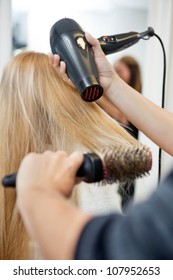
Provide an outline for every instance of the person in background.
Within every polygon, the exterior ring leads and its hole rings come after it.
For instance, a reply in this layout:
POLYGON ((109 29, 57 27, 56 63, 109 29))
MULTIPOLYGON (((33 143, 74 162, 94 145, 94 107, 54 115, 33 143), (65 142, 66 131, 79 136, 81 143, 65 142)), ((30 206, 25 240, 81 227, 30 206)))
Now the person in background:
POLYGON ((116 61, 115 62, 113 66, 115 70, 118 74, 126 83, 137 91, 141 93, 142 91, 141 71, 139 64, 135 58, 129 55, 125 55, 127 56, 123 56, 116 61))

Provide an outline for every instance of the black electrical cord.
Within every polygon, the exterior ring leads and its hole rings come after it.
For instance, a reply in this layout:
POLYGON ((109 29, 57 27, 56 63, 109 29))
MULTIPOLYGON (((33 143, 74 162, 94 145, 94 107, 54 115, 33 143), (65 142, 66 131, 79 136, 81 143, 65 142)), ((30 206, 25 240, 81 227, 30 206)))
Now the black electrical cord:
MULTIPOLYGON (((162 94, 161 107, 164 108, 165 106, 165 91, 166 75, 166 54, 165 50, 164 45, 160 37, 155 33, 153 33, 153 36, 157 37, 157 38, 159 41, 161 45, 163 52, 163 75, 162 90, 162 94)), ((158 165, 158 183, 160 183, 161 175, 161 163, 162 151, 160 147, 159 148, 158 165)))
POLYGON ((162 91, 162 101, 161 105, 163 109, 165 106, 165 91, 166 75, 166 54, 165 50, 164 45, 161 39, 158 35, 154 33, 154 36, 158 38, 158 39, 161 44, 163 52, 163 76, 162 91))
MULTIPOLYGON (((165 50, 164 45, 160 37, 154 32, 152 32, 154 33, 149 35, 152 36, 156 36, 159 41, 161 45, 163 52, 163 74, 162 91, 162 95, 161 106, 164 110, 165 106, 165 91, 166 75, 166 54, 165 50)), ((160 147, 159 148, 158 165, 158 183, 160 183, 161 175, 161 163, 162 151, 160 147)), ((147 40, 151 37, 147 36, 141 39, 147 40)))
MULTIPOLYGON (((165 91, 166 75, 166 54, 165 50, 164 45, 161 39, 158 35, 154 33, 154 36, 157 37, 162 47, 163 53, 163 75, 162 92, 162 100, 161 107, 164 108, 165 108, 165 91)), ((162 151, 160 147, 159 148, 158 167, 158 183, 160 183, 161 175, 161 167, 162 151)))

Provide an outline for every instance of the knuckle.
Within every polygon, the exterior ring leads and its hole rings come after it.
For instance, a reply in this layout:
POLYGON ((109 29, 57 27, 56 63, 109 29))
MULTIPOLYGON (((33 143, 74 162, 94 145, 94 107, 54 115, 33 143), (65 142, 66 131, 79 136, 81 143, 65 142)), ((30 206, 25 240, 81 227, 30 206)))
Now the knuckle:
POLYGON ((55 153, 57 155, 55 156, 63 157, 67 157, 67 152, 63 150, 60 150, 55 153))
POLYGON ((52 156, 53 152, 49 150, 43 152, 43 156, 48 157, 52 156))

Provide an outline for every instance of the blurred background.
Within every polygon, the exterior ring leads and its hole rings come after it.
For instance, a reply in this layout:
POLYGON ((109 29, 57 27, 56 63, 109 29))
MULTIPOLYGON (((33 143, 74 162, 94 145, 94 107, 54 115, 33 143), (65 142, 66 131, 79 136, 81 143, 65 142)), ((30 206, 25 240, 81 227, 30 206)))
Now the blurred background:
MULTIPOLYGON (((172 25, 173 27, 173 5, 172 0, 88 0, 82 2, 78 0, 65 0, 61 1, 53 0, 0 0, 0 77, 1 77, 3 69, 8 60, 19 52, 25 50, 41 51, 46 53, 50 52, 49 37, 50 27, 57 21, 62 18, 67 17, 71 18, 78 22, 84 30, 90 32, 93 36, 97 38, 104 35, 110 35, 134 31, 141 32, 146 30, 150 26, 154 28, 155 32, 162 40, 166 50, 167 66, 166 84, 165 107, 169 110, 173 111, 173 85, 172 81, 173 67, 173 54, 172 50, 173 38, 172 25)), ((148 40, 141 40, 133 46, 127 49, 112 55, 107 56, 108 60, 113 63, 120 57, 124 55, 131 55, 138 61, 141 68, 142 80, 142 94, 160 106, 162 98, 163 66, 163 54, 161 46, 156 37, 153 37, 148 40)), ((155 189, 158 179, 158 148, 140 132, 139 139, 140 141, 151 147, 153 155, 153 167, 150 176, 143 179, 138 180, 135 196, 137 201, 143 200, 155 189)), ((164 178, 172 164, 172 158, 162 151, 161 166, 162 178, 164 178)))

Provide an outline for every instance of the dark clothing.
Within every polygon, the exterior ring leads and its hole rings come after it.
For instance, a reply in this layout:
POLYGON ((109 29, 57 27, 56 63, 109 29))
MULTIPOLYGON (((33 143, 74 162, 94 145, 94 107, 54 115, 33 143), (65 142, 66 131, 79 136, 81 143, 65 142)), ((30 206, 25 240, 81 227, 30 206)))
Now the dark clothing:
MULTIPOLYGON (((119 194, 121 195, 122 199, 122 210, 125 214, 126 213, 129 207, 133 202, 134 195, 135 191, 135 179, 134 181, 126 182, 120 184, 119 189, 119 194)), ((128 127, 125 127, 125 128, 129 134, 131 134, 134 138, 138 139, 138 130, 133 124, 129 122, 129 123, 128 127)))
POLYGON ((85 227, 80 237, 76 251, 75 259, 120 259, 131 260, 140 259, 145 260, 147 259, 151 260, 158 259, 173 259, 173 170, 166 179, 158 188, 155 192, 147 201, 137 205, 125 216, 118 214, 114 214, 93 218, 85 227))
POLYGON ((121 204, 122 210, 123 213, 127 213, 128 210, 129 212, 129 207, 130 209, 133 204, 133 201, 135 189, 135 181, 129 181, 125 182, 119 183, 119 187, 118 192, 121 196, 122 200, 121 204))
POLYGON ((131 123, 129 121, 129 128, 131 132, 130 134, 135 138, 138 139, 138 135, 139 133, 138 129, 131 123))

